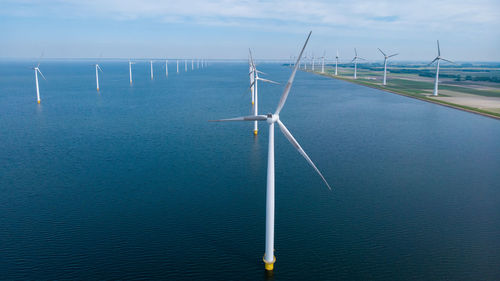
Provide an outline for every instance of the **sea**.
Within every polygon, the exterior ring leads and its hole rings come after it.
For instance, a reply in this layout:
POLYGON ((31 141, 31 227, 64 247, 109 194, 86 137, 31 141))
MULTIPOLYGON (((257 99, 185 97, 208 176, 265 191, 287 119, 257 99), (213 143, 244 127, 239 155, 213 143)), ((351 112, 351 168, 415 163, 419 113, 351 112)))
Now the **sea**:
MULTIPOLYGON (((268 124, 262 121, 255 137, 252 122, 213 123, 208 120, 252 115, 247 62, 210 62, 207 67, 184 70, 184 62, 180 62, 180 73, 176 73, 175 60, 169 60, 167 78, 164 61, 154 61, 154 80, 150 76, 149 60, 137 61, 133 66, 133 85, 129 83, 128 60, 46 60, 39 65, 46 79, 40 78, 41 104, 37 104, 33 66, 38 62, 25 60, 0 60, 0 280, 500 280, 500 121, 490 118, 302 71, 298 72, 280 118, 317 166, 332 187, 331 191, 277 128, 275 132, 276 185, 275 270, 271 273, 265 271, 262 259, 264 252, 268 124), (94 63, 101 64, 100 91, 96 90, 94 63)), ((259 83, 259 114, 274 112, 291 71, 289 66, 276 63, 259 63, 264 78, 276 81, 281 85, 259 83)))

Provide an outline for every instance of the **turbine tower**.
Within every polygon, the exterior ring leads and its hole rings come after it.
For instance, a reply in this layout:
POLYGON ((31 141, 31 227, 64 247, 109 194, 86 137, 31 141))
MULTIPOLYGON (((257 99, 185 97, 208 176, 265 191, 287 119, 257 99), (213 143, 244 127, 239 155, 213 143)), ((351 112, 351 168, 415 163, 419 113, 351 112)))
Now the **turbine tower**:
POLYGON ((433 95, 436 96, 438 95, 438 86, 439 74, 440 60, 443 60, 451 63, 455 63, 452 61, 448 60, 441 57, 440 51, 439 40, 437 40, 438 55, 437 56, 429 65, 430 65, 437 61, 436 68, 436 74, 434 90, 433 95))
POLYGON ((192 58, 191 63, 191 69, 194 70, 194 61, 192 58))
POLYGON ((389 56, 384 53, 380 48, 377 49, 381 52, 384 57, 384 69, 383 84, 385 87, 386 83, 386 78, 387 62, 388 58, 393 57, 399 54, 396 53, 396 54, 389 55, 389 56))
POLYGON ((129 75, 130 85, 134 84, 133 83, 132 74, 132 64, 136 64, 133 62, 132 63, 129 59, 129 75))
MULTIPOLYGON (((254 78, 255 80, 254 70, 250 57, 249 58, 249 75, 250 83, 251 99, 251 103, 253 106, 255 102, 254 87, 254 78)), ((249 51, 250 53, 250 50, 249 51)))
POLYGON ((185 71, 186 73, 188 69, 187 66, 187 61, 185 58, 185 71))
POLYGON ((179 74, 179 60, 177 60, 177 74, 179 74))
POLYGON ((36 85, 37 103, 40 104, 41 102, 39 90, 39 86, 38 73, 40 73, 40 74, 45 81, 46 79, 42 73, 39 68, 40 63, 39 62, 37 66, 32 68, 35 72, 35 81, 36 85))
POLYGON ((307 44, 311 34, 310 32, 296 62, 291 75, 286 85, 275 112, 265 115, 256 115, 233 118, 229 119, 215 120, 216 121, 266 121, 269 125, 268 159, 267 174, 266 208, 265 254, 263 260, 265 264, 265 269, 269 271, 273 270, 276 259, 274 255, 274 232, 275 210, 275 172, 274 149, 274 130, 275 124, 277 124, 287 139, 298 151, 321 177, 331 191, 331 188, 321 173, 300 145, 280 120, 279 115, 285 103, 289 93, 299 65, 301 57, 307 44))
POLYGON ((97 91, 99 91, 100 90, 99 85, 99 71, 103 72, 100 66, 98 65, 100 64, 95 64, 96 80, 97 91))
POLYGON ((335 69, 335 76, 337 76, 337 72, 338 74, 337 69, 339 57, 339 53, 337 48, 336 56, 335 69))
POLYGON ((356 48, 354 48, 355 54, 355 56, 351 62, 354 62, 354 79, 357 79, 357 61, 360 60, 365 60, 365 59, 358 56, 356 48))
POLYGON ((150 63, 150 68, 151 80, 155 79, 154 78, 153 69, 153 60, 151 60, 150 63))
POLYGON ((168 79, 168 60, 165 60, 165 66, 166 76, 168 79))
POLYGON ((321 73, 326 73, 324 72, 325 60, 326 55, 326 51, 325 49, 323 56, 321 57, 322 61, 322 68, 321 73))
MULTIPOLYGON (((280 84, 278 83, 270 80, 264 79, 259 77, 259 73, 264 74, 264 73, 258 70, 257 71, 256 65, 253 60, 252 54, 250 48, 249 51, 251 62, 251 69, 252 67, 251 75, 253 75, 253 82, 251 85, 251 89, 253 86, 254 92, 253 90, 254 102, 254 106, 253 108, 254 116, 258 116, 258 81, 260 81, 275 84, 280 84)), ((258 135, 258 121, 254 121, 254 135, 258 135)))

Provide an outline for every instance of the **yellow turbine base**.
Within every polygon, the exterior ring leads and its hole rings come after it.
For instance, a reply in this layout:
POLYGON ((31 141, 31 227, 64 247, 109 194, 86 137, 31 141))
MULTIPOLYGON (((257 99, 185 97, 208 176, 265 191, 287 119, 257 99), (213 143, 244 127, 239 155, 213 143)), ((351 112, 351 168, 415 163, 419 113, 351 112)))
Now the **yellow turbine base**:
POLYGON ((269 271, 273 271, 274 267, 274 263, 276 262, 276 258, 277 257, 273 256, 273 261, 271 262, 267 262, 264 258, 263 256, 263 260, 265 264, 265 270, 269 271))
POLYGON ((254 105, 254 101, 252 101, 252 105, 254 105))
POLYGON ((37 103, 40 104, 41 100, 37 100, 37 103))
POLYGON ((97 88, 97 91, 99 91, 99 88, 97 88))
POLYGON ((258 134, 258 130, 254 130, 254 135, 257 135, 258 134))

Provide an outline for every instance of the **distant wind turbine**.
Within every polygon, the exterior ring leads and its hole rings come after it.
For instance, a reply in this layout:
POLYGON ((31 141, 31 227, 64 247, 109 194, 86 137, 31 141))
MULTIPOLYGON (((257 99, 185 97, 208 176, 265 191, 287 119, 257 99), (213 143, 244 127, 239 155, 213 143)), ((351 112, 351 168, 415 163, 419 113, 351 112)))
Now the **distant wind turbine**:
POLYGON ((338 48, 336 54, 335 70, 335 75, 336 77, 338 72, 337 71, 339 56, 338 48))
POLYGON ((133 62, 132 63, 129 59, 129 75, 130 85, 134 84, 133 83, 132 74, 132 64, 136 64, 133 62))
POLYGON ((168 79, 168 60, 165 61, 165 66, 166 76, 168 79))
POLYGON ((99 71, 103 72, 102 68, 98 65, 100 64, 95 64, 96 80, 97 91, 99 91, 100 90, 99 85, 99 71))
POLYGON ((379 48, 377 49, 381 52, 384 57, 384 72, 383 81, 383 85, 386 85, 386 78, 387 62, 388 58, 393 57, 399 54, 395 53, 397 54, 387 55, 379 48))
POLYGON ((441 57, 440 51, 439 40, 437 40, 438 55, 437 56, 429 65, 434 64, 432 63, 437 62, 436 67, 436 74, 434 90, 433 95, 436 96, 438 95, 438 86, 439 76, 440 60, 443 60, 451 63, 455 63, 452 61, 448 60, 441 57))
POLYGON ((194 61, 192 58, 191 63, 191 69, 194 70, 194 61))
POLYGON ((233 118, 229 119, 215 120, 216 121, 266 121, 269 125, 268 157, 267 176, 266 207, 265 256, 264 254, 263 260, 265 264, 265 269, 269 271, 273 270, 276 259, 274 255, 274 244, 275 198, 275 172, 274 149, 274 127, 276 122, 287 139, 298 151, 321 177, 330 190, 331 189, 328 183, 321 173, 300 145, 281 121, 279 115, 285 103, 288 96, 300 62, 301 57, 307 44, 311 34, 310 32, 304 45, 298 57, 291 75, 286 85, 275 112, 265 115, 256 115, 233 118))
POLYGON ((39 68, 40 63, 38 63, 37 66, 32 68, 35 72, 35 81, 36 85, 37 103, 40 104, 41 102, 39 89, 39 85, 38 74, 39 72, 40 74, 45 81, 46 79, 42 73, 39 68))
POLYGON ((151 80, 155 79, 154 78, 153 69, 153 60, 151 60, 150 63, 150 68, 151 80))
POLYGON ((185 71, 186 73, 188 69, 187 68, 187 60, 185 60, 185 71))
POLYGON ((177 74, 179 74, 179 60, 177 60, 177 74))
POLYGON ((351 62, 354 62, 354 79, 357 79, 357 61, 360 60, 365 60, 365 59, 358 56, 356 48, 354 48, 355 54, 355 56, 351 62))
POLYGON ((321 56, 322 62, 322 68, 321 73, 324 73, 325 59, 326 55, 326 51, 324 51, 324 53, 322 57, 321 56))
MULTIPOLYGON (((254 106, 253 111, 255 116, 259 115, 258 114, 258 82, 260 81, 268 83, 276 84, 280 84, 278 83, 270 80, 264 79, 259 77, 259 73, 264 74, 264 73, 258 70, 257 71, 256 65, 253 60, 252 54, 250 48, 249 51, 251 62, 251 69, 252 67, 251 75, 253 75, 253 82, 251 85, 251 89, 253 86, 254 106)), ((258 121, 254 121, 254 135, 258 135, 258 121)))

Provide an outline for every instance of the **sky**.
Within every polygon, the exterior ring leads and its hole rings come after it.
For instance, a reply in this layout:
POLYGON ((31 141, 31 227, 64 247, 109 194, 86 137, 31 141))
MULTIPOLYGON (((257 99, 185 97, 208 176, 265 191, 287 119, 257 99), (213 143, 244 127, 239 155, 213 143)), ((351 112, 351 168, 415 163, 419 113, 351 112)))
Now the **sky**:
POLYGON ((375 1, 355 0, 311 0, 307 1, 287 0, 255 0, 251 1, 221 0, 206 1, 200 0, 141 0, 0 0, 0 58, 37 58, 43 53, 45 58, 191 58, 224 59, 247 59, 249 47, 258 59, 285 59, 297 54, 309 31, 314 31, 307 49, 308 55, 334 57, 338 48, 341 59, 347 60, 353 58, 355 46, 360 56, 374 61, 383 59, 377 48, 389 53, 400 53, 394 60, 413 61, 431 61, 437 54, 436 40, 440 40, 442 57, 457 61, 500 61, 500 0, 453 1, 449 0, 375 1))

